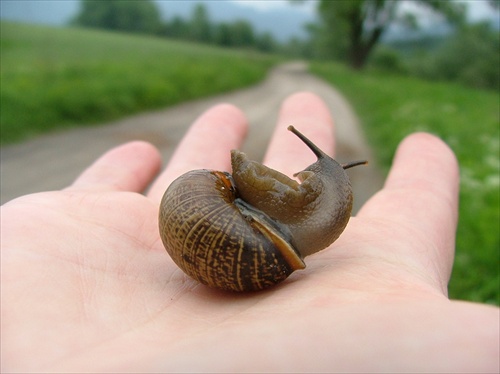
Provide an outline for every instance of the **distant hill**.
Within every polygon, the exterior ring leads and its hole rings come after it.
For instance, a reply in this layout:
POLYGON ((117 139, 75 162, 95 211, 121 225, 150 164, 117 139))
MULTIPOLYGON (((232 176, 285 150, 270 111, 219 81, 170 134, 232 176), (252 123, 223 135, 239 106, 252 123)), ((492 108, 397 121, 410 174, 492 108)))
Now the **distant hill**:
MULTIPOLYGON (((283 42, 288 40, 292 37, 306 37, 303 25, 309 22, 314 22, 316 16, 311 12, 306 12, 301 8, 292 5, 275 9, 261 10, 242 4, 229 1, 166 1, 156 0, 164 19, 170 19, 175 16, 189 17, 195 5, 201 2, 206 6, 211 20, 215 22, 232 21, 239 19, 244 19, 250 22, 257 33, 269 32, 279 41, 283 42)), ((1 11, 0 15, 2 19, 59 26, 67 24, 79 11, 79 0, 67 0, 63 1, 51 0, 0 0, 1 11)))

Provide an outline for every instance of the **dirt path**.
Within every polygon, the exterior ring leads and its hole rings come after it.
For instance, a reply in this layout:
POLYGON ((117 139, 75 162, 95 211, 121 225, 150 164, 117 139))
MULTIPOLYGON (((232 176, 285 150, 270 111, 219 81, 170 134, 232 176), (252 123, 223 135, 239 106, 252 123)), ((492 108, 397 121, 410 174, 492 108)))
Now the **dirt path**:
MULTIPOLYGON (((306 64, 295 62, 282 65, 272 71, 264 82, 250 88, 182 104, 163 110, 132 116, 103 126, 78 128, 46 135, 18 145, 1 147, 1 204, 13 198, 29 193, 62 188, 70 184, 78 174, 102 153, 114 146, 130 140, 139 139, 150 141, 160 149, 166 162, 188 127, 199 114, 216 103, 228 102, 236 105, 244 111, 250 123, 250 130, 243 149, 252 159, 261 160, 273 129, 281 103, 287 96, 297 91, 306 90, 314 92, 324 99, 335 118, 338 139, 336 158, 341 161, 360 159, 374 159, 359 127, 357 118, 344 98, 329 85, 308 73, 306 64)), ((381 186, 382 179, 373 163, 368 167, 350 169, 355 196, 355 210, 381 186)))

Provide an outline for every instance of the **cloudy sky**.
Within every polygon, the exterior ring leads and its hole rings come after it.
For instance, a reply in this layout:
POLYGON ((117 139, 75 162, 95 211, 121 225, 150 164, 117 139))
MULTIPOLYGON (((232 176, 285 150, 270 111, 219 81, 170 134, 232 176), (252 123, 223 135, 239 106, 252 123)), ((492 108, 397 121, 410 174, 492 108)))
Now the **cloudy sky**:
MULTIPOLYGON (((304 11, 314 13, 318 0, 307 0, 302 2, 302 3, 291 5, 289 0, 285 0, 231 0, 231 1, 264 11, 272 9, 281 9, 293 6, 304 11)), ((488 0, 454 0, 467 5, 468 15, 469 20, 474 21, 485 19, 499 18, 499 10, 493 10, 488 3, 488 0)), ((410 8, 414 8, 410 4, 410 8)))
POLYGON ((286 0, 269 0, 265 1, 253 0, 232 0, 233 2, 238 3, 242 5, 249 6, 255 9, 258 9, 264 11, 274 9, 280 9, 286 8, 292 6, 298 9, 309 12, 314 13, 317 1, 318 0, 309 0, 302 3, 295 4, 291 5, 290 1, 286 0))

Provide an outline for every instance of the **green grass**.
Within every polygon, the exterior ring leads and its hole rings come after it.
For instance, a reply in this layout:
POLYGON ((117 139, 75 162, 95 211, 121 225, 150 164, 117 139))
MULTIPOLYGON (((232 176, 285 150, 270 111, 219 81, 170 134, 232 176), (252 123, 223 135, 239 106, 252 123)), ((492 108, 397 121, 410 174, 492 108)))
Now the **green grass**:
POLYGON ((1 143, 6 144, 58 128, 86 124, 98 123, 148 109, 168 106, 179 102, 233 89, 254 83, 263 78, 271 65, 276 62, 276 58, 243 51, 227 50, 195 44, 183 43, 153 37, 123 34, 76 28, 57 28, 1 22, 1 143))
POLYGON ((362 121, 368 141, 374 146, 378 161, 385 171, 389 169, 395 149, 404 136, 416 131, 426 131, 436 134, 449 144, 456 154, 460 163, 461 173, 460 214, 457 237, 455 265, 449 287, 451 298, 499 304, 499 258, 500 236, 499 230, 500 214, 499 200, 500 178, 500 146, 499 142, 500 104, 498 92, 475 90, 454 84, 426 82, 418 79, 374 72, 354 72, 338 64, 313 64, 313 72, 329 81, 343 92, 354 106, 362 121))

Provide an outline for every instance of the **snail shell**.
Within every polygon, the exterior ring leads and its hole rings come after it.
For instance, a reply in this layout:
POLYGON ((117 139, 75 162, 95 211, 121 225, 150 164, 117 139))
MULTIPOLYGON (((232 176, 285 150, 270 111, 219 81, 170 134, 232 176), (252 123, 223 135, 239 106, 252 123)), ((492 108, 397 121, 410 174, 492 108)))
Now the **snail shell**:
POLYGON ((353 201, 350 181, 344 169, 364 163, 364 161, 341 165, 323 152, 291 125, 288 129, 299 137, 318 157, 316 162, 295 175, 301 183, 291 179, 285 175, 247 158, 245 154, 236 150, 231 151, 231 158, 233 174, 210 170, 193 170, 179 177, 167 189, 161 201, 159 217, 160 235, 167 251, 177 265, 188 275, 206 285, 225 290, 240 291, 261 290, 285 280, 293 271, 305 268, 304 257, 327 247, 339 237, 349 220, 353 201))

